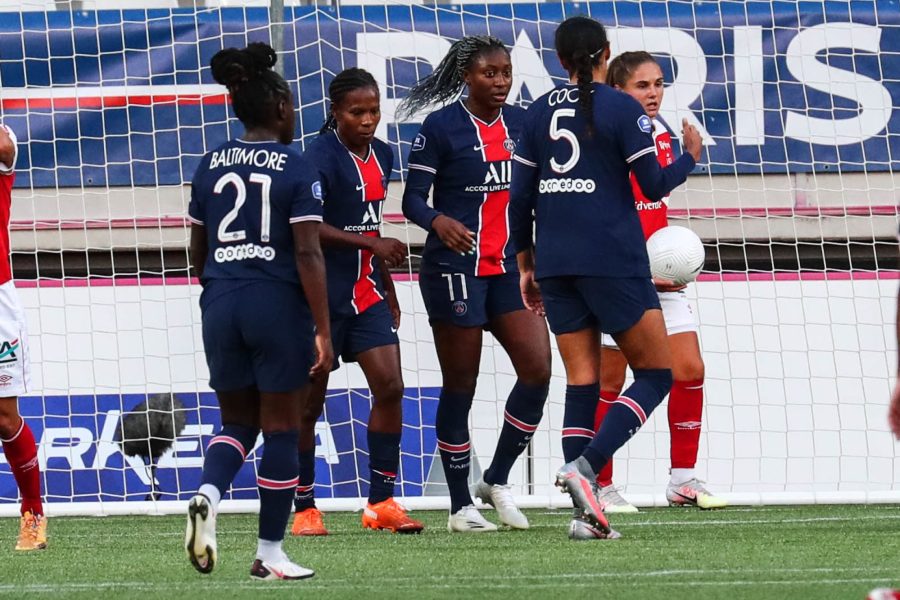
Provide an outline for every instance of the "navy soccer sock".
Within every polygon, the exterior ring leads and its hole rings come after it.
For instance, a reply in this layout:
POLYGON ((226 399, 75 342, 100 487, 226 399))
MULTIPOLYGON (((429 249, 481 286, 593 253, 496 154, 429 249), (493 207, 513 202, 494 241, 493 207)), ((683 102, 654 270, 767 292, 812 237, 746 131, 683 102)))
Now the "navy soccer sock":
POLYGON ((294 501, 294 510, 298 512, 316 507, 314 493, 315 469, 315 448, 308 450, 302 450, 298 451, 299 471, 298 483, 295 490, 294 501))
POLYGON ((243 464, 247 455, 254 447, 258 434, 257 429, 234 424, 225 424, 216 436, 211 439, 207 447, 200 484, 200 492, 208 496, 215 509, 218 505, 219 501, 226 492, 243 464))
POLYGON ((368 500, 372 505, 393 497, 395 482, 399 465, 401 433, 387 433, 368 430, 367 437, 369 453, 370 487, 368 500))
POLYGON ((583 385, 567 385, 566 391, 562 435, 562 443, 564 460, 568 463, 573 461, 581 455, 585 447, 594 436, 594 417, 599 399, 599 383, 583 385))
POLYGON ((536 387, 517 381, 509 395, 505 408, 504 420, 492 463, 484 473, 484 481, 489 484, 506 485, 509 473, 516 460, 528 445, 541 420, 549 386, 536 387))
POLYGON ((259 540, 278 541, 283 540, 286 526, 290 515, 293 496, 298 483, 298 457, 297 448, 299 435, 297 430, 264 434, 264 453, 259 465, 257 481, 260 499, 259 526, 259 540))
POLYGON ((633 436, 646 421, 650 414, 660 403, 669 391, 672 384, 671 369, 634 369, 633 373, 635 379, 632 385, 621 394, 606 414, 599 430, 582 453, 595 473, 599 472, 619 448, 633 436))
POLYGON ((473 503, 468 486, 471 459, 470 454, 471 447, 468 426, 468 417, 472 402, 473 395, 442 391, 437 409, 436 424, 437 443, 451 499, 451 513, 455 513, 463 507, 473 503))

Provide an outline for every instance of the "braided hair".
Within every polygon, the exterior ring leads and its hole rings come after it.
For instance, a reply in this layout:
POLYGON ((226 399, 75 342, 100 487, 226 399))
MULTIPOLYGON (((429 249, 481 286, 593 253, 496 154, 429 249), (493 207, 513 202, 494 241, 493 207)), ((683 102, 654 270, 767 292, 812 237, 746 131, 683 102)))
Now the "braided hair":
POLYGON ((633 51, 620 54, 609 63, 606 80, 607 85, 615 87, 624 88, 639 66, 648 63, 658 64, 655 58, 649 53, 645 51, 633 51))
POLYGON ((279 100, 290 100, 291 90, 282 76, 272 70, 277 60, 275 52, 269 45, 261 42, 253 42, 243 49, 229 48, 221 50, 213 56, 210 65, 214 80, 228 88, 234 110, 237 117, 247 128, 264 126, 276 118, 277 104, 279 100))
POLYGON ((575 76, 579 94, 579 105, 588 123, 588 134, 592 135, 594 130, 593 113, 593 69, 599 65, 605 51, 609 45, 606 30, 600 22, 585 16, 575 16, 567 19, 560 24, 555 33, 555 48, 562 64, 571 76, 575 76))
MULTIPOLYGON (((330 102, 332 107, 340 105, 348 94, 358 89, 373 88, 378 95, 379 91, 377 81, 369 72, 360 68, 353 67, 341 71, 331 82, 328 89, 330 102)), ((337 124, 333 112, 329 112, 324 123, 318 133, 322 134, 337 129, 337 124)))
POLYGON ((448 52, 431 74, 422 79, 411 88, 407 97, 400 106, 398 114, 404 117, 408 117, 432 104, 441 103, 456 97, 461 91, 464 85, 464 74, 480 56, 496 50, 502 50, 509 55, 509 51, 501 40, 489 35, 475 35, 464 37, 453 44, 448 52))

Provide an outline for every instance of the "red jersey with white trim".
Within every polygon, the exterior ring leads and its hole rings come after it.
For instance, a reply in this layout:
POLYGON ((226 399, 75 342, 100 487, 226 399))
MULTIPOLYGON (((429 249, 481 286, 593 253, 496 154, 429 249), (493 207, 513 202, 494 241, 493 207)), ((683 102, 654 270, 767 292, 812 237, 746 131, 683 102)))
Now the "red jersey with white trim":
MULTIPOLYGON (((667 212, 669 200, 669 195, 658 201, 652 202, 645 198, 633 172, 630 176, 636 206, 641 223, 645 239, 649 239, 652 234, 668 225, 667 218, 667 212)), ((664 168, 672 164, 675 160, 670 133, 664 124, 658 119, 652 119, 652 135, 654 140, 658 162, 664 168)))
POLYGON ((11 129, 5 125, 1 125, 10 137, 14 147, 13 164, 7 165, 0 163, 0 286, 12 280, 10 261, 10 240, 9 231, 12 189, 15 178, 15 163, 17 155, 17 138, 11 129))
MULTIPOLYGON (((379 238, 384 201, 386 197, 389 177, 393 167, 393 154, 389 146, 379 139, 374 139, 365 158, 361 158, 348 150, 333 130, 316 138, 308 147, 304 155, 317 167, 322 187, 323 203, 323 222, 345 232, 379 238)), ((326 265, 330 314, 334 316, 347 316, 362 313, 385 298, 381 276, 380 261, 371 251, 351 248, 323 248, 326 265)))
POLYGON ((512 152, 521 129, 524 110, 514 106, 504 106, 496 120, 488 123, 474 116, 460 100, 438 110, 428 116, 413 143, 409 157, 409 168, 434 174, 432 199, 435 210, 460 222, 476 234, 476 254, 462 256, 446 247, 433 230, 428 234, 422 260, 422 270, 433 269, 484 276, 491 276, 516 271, 515 255, 510 241, 508 208, 512 152))

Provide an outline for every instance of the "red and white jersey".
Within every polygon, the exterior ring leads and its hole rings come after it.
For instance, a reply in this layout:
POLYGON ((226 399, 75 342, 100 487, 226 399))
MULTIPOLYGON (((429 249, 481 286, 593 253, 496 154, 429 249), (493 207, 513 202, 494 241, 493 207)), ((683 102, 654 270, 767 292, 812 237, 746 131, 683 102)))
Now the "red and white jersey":
MULTIPOLYGON (((667 196, 656 202, 649 201, 643 194, 633 173, 630 175, 635 201, 645 238, 647 239, 658 230, 668 225, 667 216, 669 197, 667 196)), ((655 144, 658 161, 662 167, 667 167, 675 161, 671 136, 664 124, 659 119, 652 119, 652 134, 655 144)))
POLYGON ((8 165, 0 162, 0 285, 12 280, 10 261, 10 247, 9 230, 12 188, 15 178, 15 164, 17 156, 17 139, 13 131, 5 125, 0 125, 7 133, 13 142, 14 150, 12 164, 8 165))

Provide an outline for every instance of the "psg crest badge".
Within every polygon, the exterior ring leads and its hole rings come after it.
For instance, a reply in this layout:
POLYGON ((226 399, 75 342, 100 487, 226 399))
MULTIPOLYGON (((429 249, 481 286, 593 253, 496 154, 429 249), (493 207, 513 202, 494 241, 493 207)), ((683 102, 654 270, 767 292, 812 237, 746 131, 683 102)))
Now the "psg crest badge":
POLYGON ((514 140, 510 138, 508 138, 504 140, 503 145, 504 149, 511 153, 514 153, 516 145, 514 140))
POLYGON ((458 316, 462 316, 466 314, 467 310, 467 304, 463 301, 458 300, 452 303, 452 307, 454 314, 458 316))

